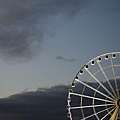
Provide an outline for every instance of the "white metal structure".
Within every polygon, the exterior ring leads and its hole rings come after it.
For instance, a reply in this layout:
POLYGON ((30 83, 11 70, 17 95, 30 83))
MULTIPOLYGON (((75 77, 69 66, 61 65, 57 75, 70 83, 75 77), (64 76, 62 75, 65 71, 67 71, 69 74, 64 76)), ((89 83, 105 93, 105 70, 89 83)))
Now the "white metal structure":
POLYGON ((120 106, 120 52, 114 52, 110 53, 107 53, 96 57, 91 60, 82 67, 76 75, 72 82, 71 86, 70 87, 67 100, 67 104, 68 114, 67 114, 70 119, 71 120, 120 120, 120 114, 119 110, 120 106))

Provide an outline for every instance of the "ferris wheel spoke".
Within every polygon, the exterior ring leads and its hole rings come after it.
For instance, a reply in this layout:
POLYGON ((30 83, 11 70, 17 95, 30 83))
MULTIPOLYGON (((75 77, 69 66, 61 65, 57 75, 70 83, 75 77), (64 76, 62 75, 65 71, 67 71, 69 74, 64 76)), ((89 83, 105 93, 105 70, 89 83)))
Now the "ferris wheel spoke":
POLYGON ((115 110, 115 106, 111 111, 108 112, 105 116, 100 119, 103 120, 111 113, 113 113, 111 112, 115 110))
POLYGON ((98 93, 111 100, 114 101, 114 99, 110 97, 98 90, 87 84, 83 82, 78 79, 74 79, 77 81, 89 88, 98 93))
POLYGON ((115 104, 103 104, 99 105, 94 105, 82 106, 74 107, 70 107, 70 109, 81 109, 82 107, 82 109, 85 108, 100 107, 107 106, 113 106, 115 104))
MULTIPOLYGON (((83 119, 80 120, 84 120, 89 118, 95 115, 97 115, 101 113, 105 112, 105 111, 113 108, 113 106, 108 108, 95 113, 83 118, 83 119)), ((114 107, 113 111, 115 109, 114 107)), ((112 111, 111 110, 111 112, 112 112, 112 111)))
POLYGON ((86 70, 91 76, 92 78, 93 76, 94 80, 100 84, 100 87, 101 85, 103 89, 107 91, 106 92, 110 93, 108 94, 111 95, 112 98, 115 98, 111 92, 101 83, 99 79, 94 76, 87 68, 86 70))
POLYGON ((103 99, 95 97, 85 95, 81 94, 73 93, 69 93, 76 96, 78 96, 88 98, 97 100, 102 101, 109 102, 110 103, 114 103, 114 101, 106 100, 108 99, 103 99))
POLYGON ((100 68, 100 69, 102 72, 105 78, 111 89, 114 95, 115 98, 117 96, 110 82, 108 78, 101 65, 100 62, 97 61, 97 63, 100 68))
POLYGON ((116 90, 117 92, 118 97, 119 95, 118 85, 117 82, 115 72, 113 61, 111 56, 110 58, 112 69, 112 70, 114 78, 116 90))

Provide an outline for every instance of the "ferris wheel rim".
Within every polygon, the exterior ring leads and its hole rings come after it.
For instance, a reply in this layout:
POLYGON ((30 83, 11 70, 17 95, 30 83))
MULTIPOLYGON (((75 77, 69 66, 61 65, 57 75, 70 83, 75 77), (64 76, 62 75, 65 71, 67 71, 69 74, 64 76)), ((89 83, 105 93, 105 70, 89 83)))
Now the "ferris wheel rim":
MULTIPOLYGON (((96 61, 97 60, 101 61, 102 58, 106 56, 107 57, 108 56, 111 58, 109 59, 113 58, 117 57, 115 56, 119 54, 120 56, 120 52, 108 52, 110 53, 106 53, 98 56, 94 58, 89 61, 84 65, 83 66, 78 72, 75 76, 70 86, 68 97, 69 99, 70 97, 70 95, 73 94, 72 91, 73 93, 72 89, 73 85, 72 85, 76 80, 79 73, 80 75, 80 71, 82 75, 83 72, 83 68, 84 70, 86 66, 86 70, 88 67, 88 65, 92 63, 92 61, 96 61)), ((71 108, 70 103, 71 99, 69 102, 68 100, 68 107, 69 105, 68 112, 70 120, 72 120, 71 110, 70 112, 70 110, 75 108, 71 108)), ((102 105, 96 105, 95 105, 93 100, 93 105, 94 107, 93 108, 94 114, 98 120, 99 120, 99 119, 97 115, 99 112, 96 114, 95 107, 99 106, 103 106, 102 105)), ((115 107, 112 109, 110 109, 114 106, 107 108, 111 110, 109 111, 108 109, 109 112, 101 119, 104 119, 106 117, 114 111, 115 107)), ((111 87, 113 93, 114 91, 114 89, 113 89, 111 84, 108 80, 108 83, 111 87)), ((113 97, 116 97, 118 94, 119 93, 114 93, 113 97)), ((80 82, 84 85, 87 85, 87 87, 91 87, 90 86, 84 83, 83 84, 81 80, 80 82)), ((84 117, 85 117, 84 114, 83 110, 81 110, 83 118, 84 117)), ((100 83, 99 87, 100 85, 104 88, 105 88, 104 85, 102 85, 98 80, 98 83, 100 83)), ((82 109, 84 107, 76 107, 76 110, 78 108, 82 109)), ((114 99, 111 99, 112 102, 111 103, 113 102, 114 104, 114 99)), ((97 62, 98 66, 100 67, 102 66, 99 66, 99 62, 97 62)), ((101 71, 104 72, 104 70, 102 71, 103 68, 101 68, 101 71)), ((105 90, 109 93, 110 93, 107 89, 105 90)), ((113 70, 112 66, 113 67, 111 62, 111 67, 113 70)), ((82 98, 83 99, 82 97, 81 97, 81 101, 83 102, 82 98)), ((97 91, 98 92, 96 89, 95 93, 95 95, 97 91)), ((113 104, 107 104, 110 105, 115 105, 113 104)), ((107 99, 111 98, 109 97, 109 95, 107 99)), ((93 99, 97 99, 99 98, 95 98, 93 99)), ((91 74, 90 71, 89 74, 91 74)), ((117 78, 118 77, 114 78, 117 79, 117 78)), ((116 85, 117 87, 119 86, 117 85, 116 85)), ((85 97, 86 97, 88 96, 83 96, 85 97)), ((85 118, 82 119, 86 120, 85 119, 85 118)), ((106 82, 105 80, 104 82, 106 82)), ((82 96, 84 95, 80 95, 82 96)), ((100 98, 99 100, 101 100, 100 98)), ((104 104, 103 107, 104 106, 105 106, 104 104)), ((89 107, 88 105, 87 107, 89 107)), ((84 91, 83 92, 84 94, 84 91)), ((87 117, 86 118, 87 120, 87 117)))

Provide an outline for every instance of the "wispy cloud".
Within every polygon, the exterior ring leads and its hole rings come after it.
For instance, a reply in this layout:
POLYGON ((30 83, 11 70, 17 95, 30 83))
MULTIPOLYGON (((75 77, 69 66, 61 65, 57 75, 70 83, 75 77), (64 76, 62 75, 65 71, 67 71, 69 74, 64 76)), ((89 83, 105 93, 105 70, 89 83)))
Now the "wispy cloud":
POLYGON ((84 3, 79 0, 38 0, 28 0, 13 0, 9 1, 5 0, 1 0, 3 1, 0 1, 0 57, 6 59, 6 58, 13 59, 18 58, 20 59, 31 58, 38 53, 41 49, 41 43, 47 30, 48 29, 44 26, 48 23, 46 23, 49 18, 50 17, 59 13, 63 14, 67 17, 68 17, 75 14, 78 11, 85 6, 84 3))
POLYGON ((56 59, 61 60, 68 62, 73 62, 77 60, 74 58, 69 58, 69 59, 61 56, 57 56, 56 59))

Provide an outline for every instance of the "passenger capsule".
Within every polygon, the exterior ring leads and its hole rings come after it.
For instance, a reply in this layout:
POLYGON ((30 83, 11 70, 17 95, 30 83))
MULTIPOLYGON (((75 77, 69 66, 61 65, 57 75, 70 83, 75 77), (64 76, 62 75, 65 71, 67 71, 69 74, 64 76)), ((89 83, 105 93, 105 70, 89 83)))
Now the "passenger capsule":
POLYGON ((66 108, 69 109, 70 107, 70 105, 67 105, 66 108))
POLYGON ((68 90, 70 91, 68 92, 73 93, 73 90, 71 89, 68 90))
POLYGON ((87 65, 85 65, 85 68, 88 69, 90 67, 87 65))
POLYGON ((116 58, 116 54, 114 54, 113 53, 112 58, 116 58))
POLYGON ((78 76, 76 76, 75 79, 78 79, 78 76))
POLYGON ((75 82, 72 82, 72 87, 75 87, 75 82))
POLYGON ((102 60, 101 56, 100 58, 99 56, 98 61, 101 62, 102 60))
POLYGON ((107 54, 105 57, 105 60, 108 60, 109 58, 109 56, 107 54))
POLYGON ((69 98, 68 96, 67 101, 70 102, 71 100, 70 96, 69 98))
POLYGON ((91 61, 91 65, 95 65, 95 62, 93 61, 91 61))
POLYGON ((83 74, 83 70, 80 70, 80 74, 82 75, 83 74))
POLYGON ((71 115, 68 111, 67 117, 70 118, 71 116, 71 115))

